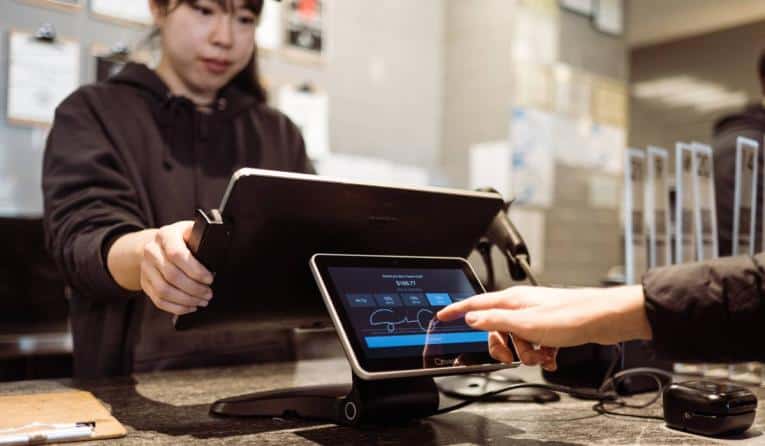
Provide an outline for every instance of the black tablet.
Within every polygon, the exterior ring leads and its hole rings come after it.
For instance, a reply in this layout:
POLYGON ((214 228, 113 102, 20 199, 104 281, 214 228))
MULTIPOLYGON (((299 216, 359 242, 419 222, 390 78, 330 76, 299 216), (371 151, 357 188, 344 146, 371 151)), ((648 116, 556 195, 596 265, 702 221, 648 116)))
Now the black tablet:
POLYGON ((468 262, 462 258, 379 256, 332 254, 316 254, 310 259, 311 269, 354 372, 360 378, 368 380, 414 376, 480 372, 519 365, 500 364, 488 354, 488 333, 470 328, 463 319, 447 322, 438 321, 435 317, 436 312, 451 303, 485 292, 468 262))
POLYGON ((176 329, 212 329, 241 327, 248 330, 254 327, 275 328, 311 327, 316 322, 331 324, 308 267, 311 256, 318 252, 384 255, 410 255, 467 257, 475 245, 504 204, 500 194, 429 187, 412 187, 356 182, 305 174, 245 168, 234 173, 219 208, 221 220, 228 225, 230 236, 226 246, 218 246, 219 267, 215 269, 214 296, 209 306, 177 319, 176 329))

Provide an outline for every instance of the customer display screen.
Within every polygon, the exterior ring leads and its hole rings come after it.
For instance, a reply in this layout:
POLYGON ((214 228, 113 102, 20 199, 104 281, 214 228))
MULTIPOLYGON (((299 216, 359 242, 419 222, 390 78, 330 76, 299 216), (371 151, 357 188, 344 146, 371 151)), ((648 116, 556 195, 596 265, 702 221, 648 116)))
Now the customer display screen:
MULTIPOLYGON (((361 266, 335 265, 326 267, 326 274, 335 306, 343 322, 345 331, 365 369, 372 371, 494 363, 487 352, 488 333, 470 328, 462 318, 447 322, 438 321, 435 316, 439 310, 450 304, 481 293, 482 289, 468 265, 458 259, 444 259, 437 261, 430 259, 415 265, 365 265, 361 266)), ((411 259, 403 263, 418 263, 411 259)))

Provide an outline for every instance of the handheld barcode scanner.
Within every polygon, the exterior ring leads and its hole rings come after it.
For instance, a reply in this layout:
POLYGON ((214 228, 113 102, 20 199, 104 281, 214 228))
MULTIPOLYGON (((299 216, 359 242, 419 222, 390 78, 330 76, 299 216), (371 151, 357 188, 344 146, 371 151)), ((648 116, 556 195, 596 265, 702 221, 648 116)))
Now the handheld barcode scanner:
MULTIPOLYGON (((507 262, 508 270, 512 279, 516 281, 527 280, 534 285, 538 285, 538 281, 530 270, 531 258, 525 242, 520 233, 512 222, 508 215, 508 211, 513 201, 507 203, 496 215, 489 226, 478 248, 486 264, 489 278, 489 287, 494 288, 494 280, 493 267, 488 253, 492 245, 500 249, 507 262)), ((494 188, 482 188, 477 191, 484 192, 498 193, 494 188)))

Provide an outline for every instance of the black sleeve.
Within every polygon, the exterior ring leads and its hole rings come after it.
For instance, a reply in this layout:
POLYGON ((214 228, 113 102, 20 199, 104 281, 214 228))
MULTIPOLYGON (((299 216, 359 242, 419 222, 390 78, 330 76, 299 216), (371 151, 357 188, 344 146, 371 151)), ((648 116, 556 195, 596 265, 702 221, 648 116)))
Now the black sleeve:
POLYGON ((653 332, 653 344, 658 356, 669 360, 725 362, 731 361, 765 360, 765 311, 762 304, 765 252, 754 256, 725 257, 697 263, 669 266, 650 270, 643 278, 646 314, 653 332))
POLYGON ((125 299, 140 294, 127 291, 116 283, 107 269, 104 245, 113 241, 118 235, 143 229, 146 225, 137 204, 135 191, 122 170, 123 165, 117 153, 85 92, 81 89, 70 96, 57 108, 53 125, 47 140, 43 163, 42 183, 44 203, 44 224, 47 247, 68 284, 84 297, 104 301, 125 299))

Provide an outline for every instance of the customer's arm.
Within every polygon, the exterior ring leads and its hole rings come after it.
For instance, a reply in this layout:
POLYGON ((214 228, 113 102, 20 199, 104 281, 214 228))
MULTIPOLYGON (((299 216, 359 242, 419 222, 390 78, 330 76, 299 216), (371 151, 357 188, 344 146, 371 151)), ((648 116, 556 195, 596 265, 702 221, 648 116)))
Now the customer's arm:
POLYGON ((726 361, 765 360, 765 308, 762 303, 765 254, 761 253, 753 257, 745 256, 720 258, 698 263, 678 265, 651 270, 644 276, 645 304, 646 314, 653 331, 654 345, 658 356, 678 360, 726 361))
POLYGON ((699 263, 672 266, 651 270, 645 275, 642 286, 590 289, 566 289, 531 287, 513 287, 503 291, 477 296, 454 304, 437 313, 440 320, 450 320, 464 315, 468 324, 475 328, 493 332, 489 339, 490 351, 495 358, 507 362, 513 359, 509 351, 503 344, 504 334, 512 332, 521 361, 528 364, 540 364, 549 369, 555 368, 555 348, 571 346, 591 342, 607 344, 636 339, 652 339, 659 356, 679 360, 731 361, 765 359, 765 345, 762 341, 765 328, 765 314, 762 303, 764 253, 751 258, 747 256, 717 259, 699 263), (531 349, 531 344, 546 346, 540 350, 531 349))
POLYGON ((651 329, 646 318, 642 289, 639 285, 614 288, 574 288, 570 289, 518 286, 501 291, 473 297, 448 306, 437 314, 440 320, 451 320, 465 315, 466 322, 474 328, 492 332, 489 337, 489 350, 493 357, 504 362, 510 362, 514 359, 504 342, 507 333, 511 333, 521 361, 528 365, 540 364, 548 370, 555 370, 555 356, 558 347, 574 346, 590 342, 611 344, 627 339, 651 339, 651 329), (542 349, 534 350, 532 344, 542 345, 542 349))

